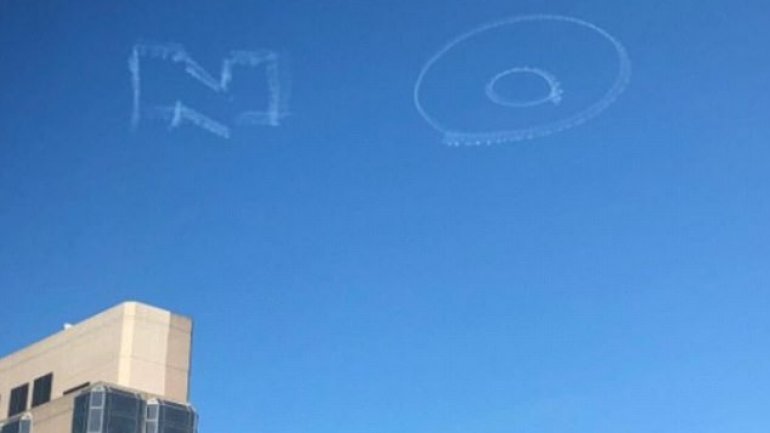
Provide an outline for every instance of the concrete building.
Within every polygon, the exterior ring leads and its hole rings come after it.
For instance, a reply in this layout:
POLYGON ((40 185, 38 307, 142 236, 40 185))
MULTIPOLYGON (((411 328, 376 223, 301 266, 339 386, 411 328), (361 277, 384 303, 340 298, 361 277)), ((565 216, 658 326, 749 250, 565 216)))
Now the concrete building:
POLYGON ((135 302, 125 302, 77 324, 65 326, 60 332, 0 359, 0 433, 195 433, 197 417, 189 402, 189 383, 191 356, 192 323, 190 319, 155 307, 135 302))

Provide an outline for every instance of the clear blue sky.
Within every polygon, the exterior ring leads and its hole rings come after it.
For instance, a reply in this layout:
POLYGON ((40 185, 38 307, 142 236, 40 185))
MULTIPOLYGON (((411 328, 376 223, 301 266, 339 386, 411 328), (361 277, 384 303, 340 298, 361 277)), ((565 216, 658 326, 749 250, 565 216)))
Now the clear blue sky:
MULTIPOLYGON (((0 331, 0 353, 7 353, 125 299, 137 299, 189 315, 196 320, 192 398, 201 415, 201 433, 530 433, 767 432, 770 427, 770 345, 770 203, 767 23, 770 7, 765 1, 652 0, 643 2, 540 0, 192 1, 0 0, 0 289, 4 305, 0 331), (569 15, 594 23, 623 42, 634 68, 629 86, 613 105, 585 125, 534 140, 479 147, 448 147, 415 109, 411 95, 418 73, 429 57, 454 37, 488 22, 529 13, 569 15), (136 41, 178 42, 204 67, 218 76, 222 57, 231 49, 270 48, 290 61, 292 92, 289 115, 277 127, 236 128, 228 141, 186 124, 172 130, 152 119, 131 130, 132 90, 127 60, 136 41)), ((586 97, 613 66, 600 47, 568 56, 530 44, 517 50, 471 51, 515 64, 522 53, 559 64, 566 97, 586 97), (575 76, 590 84, 569 88, 575 76)), ((181 92, 196 109, 218 118, 243 100, 228 101, 157 61, 141 77, 156 80, 152 102, 171 102, 163 92, 181 92)), ((542 26, 542 44, 591 43, 590 35, 559 36, 542 26)), ((446 95, 465 95, 469 86, 445 86, 446 95)), ((472 60, 457 79, 476 77, 472 60)), ((438 104, 450 114, 460 107, 438 104)))

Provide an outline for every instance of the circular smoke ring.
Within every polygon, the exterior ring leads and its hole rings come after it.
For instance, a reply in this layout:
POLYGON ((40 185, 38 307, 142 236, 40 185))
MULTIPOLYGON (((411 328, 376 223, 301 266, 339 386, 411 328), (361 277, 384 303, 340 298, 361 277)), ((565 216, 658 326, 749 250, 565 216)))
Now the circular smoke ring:
MULTIPOLYGON (((625 48, 620 41, 601 28, 591 23, 572 17, 556 15, 528 15, 514 17, 484 25, 461 35, 447 43, 426 62, 419 74, 413 90, 413 98, 416 109, 429 125, 442 134, 446 145, 477 145, 519 141, 541 137, 563 131, 585 123, 598 115, 613 103, 626 87, 630 79, 631 71, 631 64, 625 48), (427 111, 422 100, 421 91, 427 75, 439 60, 459 45, 483 33, 506 26, 513 26, 528 22, 551 22, 571 24, 595 33, 611 45, 617 57, 618 70, 612 84, 600 98, 577 112, 557 120, 541 123, 526 127, 488 131, 473 131, 459 130, 442 124, 427 111)), ((563 90, 557 77, 541 68, 521 66, 508 69, 493 76, 487 83, 484 90, 488 99, 494 103, 504 107, 522 109, 550 102, 558 106, 562 101, 563 90), (507 76, 519 73, 527 73, 536 75, 545 81, 550 88, 549 94, 542 98, 529 101, 516 100, 501 95, 495 88, 496 83, 507 76)))
POLYGON ((514 67, 497 74, 491 78, 485 87, 485 92, 488 98, 493 102, 500 105, 517 108, 526 108, 544 104, 550 102, 556 105, 560 104, 563 92, 560 83, 553 75, 548 72, 538 68, 526 67, 514 67), (549 87, 549 93, 544 97, 532 100, 515 100, 500 94, 495 87, 499 81, 515 74, 529 74, 534 75, 542 79, 549 87))

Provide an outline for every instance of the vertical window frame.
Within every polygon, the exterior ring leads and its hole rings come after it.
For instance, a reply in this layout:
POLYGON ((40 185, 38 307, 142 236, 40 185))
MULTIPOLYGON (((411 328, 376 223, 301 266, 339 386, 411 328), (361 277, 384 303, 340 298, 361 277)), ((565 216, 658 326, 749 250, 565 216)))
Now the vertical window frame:
POLYGON ((104 429, 104 417, 106 397, 106 389, 102 386, 93 388, 89 396, 89 400, 86 425, 86 433, 101 433, 104 429))

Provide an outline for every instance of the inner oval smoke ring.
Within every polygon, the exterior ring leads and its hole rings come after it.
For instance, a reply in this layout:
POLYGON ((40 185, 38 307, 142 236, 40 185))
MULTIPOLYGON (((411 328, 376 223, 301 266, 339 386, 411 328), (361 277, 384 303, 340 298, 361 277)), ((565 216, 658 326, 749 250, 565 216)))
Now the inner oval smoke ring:
POLYGON ((601 28, 591 23, 568 16, 540 14, 517 16, 487 24, 465 33, 451 40, 432 56, 428 60, 421 69, 413 90, 413 102, 420 115, 435 129, 444 135, 444 141, 448 144, 470 143, 475 144, 516 141, 545 136, 577 126, 596 116, 612 104, 623 91, 630 80, 631 70, 631 63, 625 48, 617 39, 601 28), (611 43, 617 54, 619 63, 619 70, 614 82, 602 98, 577 113, 558 121, 538 125, 526 128, 488 132, 476 132, 453 130, 442 125, 438 121, 428 114, 420 101, 420 91, 426 75, 436 62, 448 52, 461 43, 479 34, 498 27, 517 24, 529 21, 553 21, 571 23, 594 31, 611 43))
POLYGON ((526 108, 535 106, 550 102, 557 106, 561 101, 561 96, 563 92, 560 84, 556 77, 548 72, 538 68, 526 67, 513 67, 497 74, 492 77, 485 87, 485 92, 488 98, 493 102, 499 105, 517 108, 526 108), (505 97, 495 90, 495 86, 499 80, 511 75, 521 73, 528 73, 537 76, 547 83, 549 87, 549 92, 546 96, 528 101, 520 101, 505 97))

